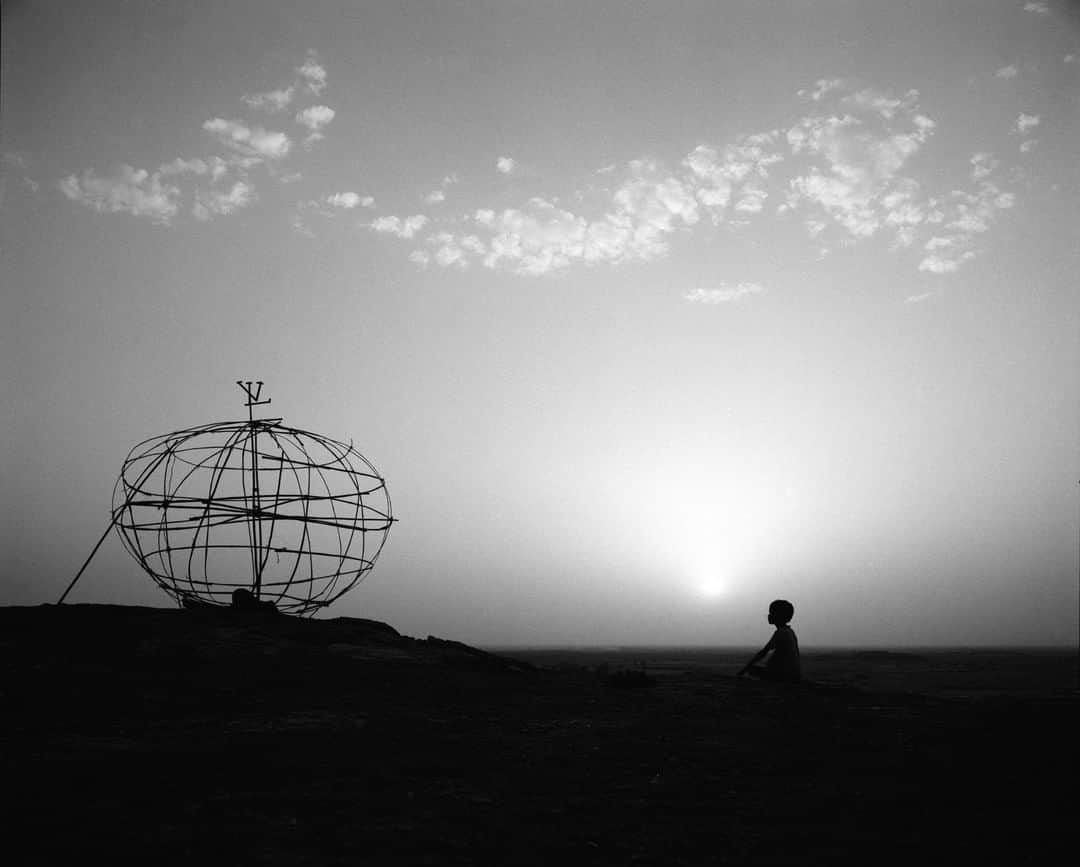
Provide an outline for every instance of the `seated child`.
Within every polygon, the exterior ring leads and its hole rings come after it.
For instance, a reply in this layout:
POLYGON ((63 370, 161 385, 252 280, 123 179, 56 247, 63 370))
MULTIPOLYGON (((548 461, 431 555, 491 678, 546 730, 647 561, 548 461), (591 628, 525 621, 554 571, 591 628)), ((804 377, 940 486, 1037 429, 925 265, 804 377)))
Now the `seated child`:
POLYGON ((770 604, 768 612, 768 622, 775 626, 775 631, 769 642, 737 673, 740 677, 746 674, 768 681, 796 683, 801 680, 801 666, 797 637, 788 624, 794 613, 793 605, 785 600, 775 600, 770 604), (773 653, 764 666, 756 664, 770 652, 773 653))

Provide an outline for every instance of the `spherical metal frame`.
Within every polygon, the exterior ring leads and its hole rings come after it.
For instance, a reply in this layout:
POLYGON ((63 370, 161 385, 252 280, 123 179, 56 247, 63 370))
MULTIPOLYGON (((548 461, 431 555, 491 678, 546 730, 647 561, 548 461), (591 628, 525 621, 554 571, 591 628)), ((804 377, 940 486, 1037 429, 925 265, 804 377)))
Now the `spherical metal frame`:
POLYGON ((125 460, 113 493, 113 521, 126 549, 160 588, 182 604, 194 600, 213 605, 230 605, 234 591, 242 588, 286 613, 310 615, 334 602, 368 575, 384 546, 394 519, 387 485, 372 464, 351 445, 281 424, 281 418, 213 423, 147 439, 133 448, 125 460))

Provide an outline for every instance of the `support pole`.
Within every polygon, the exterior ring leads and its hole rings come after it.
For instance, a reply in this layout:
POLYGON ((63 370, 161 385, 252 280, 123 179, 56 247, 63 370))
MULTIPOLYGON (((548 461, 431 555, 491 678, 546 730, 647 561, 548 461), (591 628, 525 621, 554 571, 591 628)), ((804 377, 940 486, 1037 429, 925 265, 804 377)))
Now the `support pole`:
POLYGON ((260 512, 261 501, 259 489, 257 431, 253 416, 253 407, 271 403, 271 399, 260 400, 263 381, 237 381, 237 385, 242 389, 247 397, 246 405, 249 412, 248 430, 251 453, 251 506, 248 510, 250 523, 249 528, 251 545, 253 594, 257 600, 261 597, 262 562, 262 532, 260 512))
POLYGON ((56 603, 60 606, 74 587, 105 540, 115 525, 116 521, 115 516, 110 521, 105 531, 67 588, 56 603))

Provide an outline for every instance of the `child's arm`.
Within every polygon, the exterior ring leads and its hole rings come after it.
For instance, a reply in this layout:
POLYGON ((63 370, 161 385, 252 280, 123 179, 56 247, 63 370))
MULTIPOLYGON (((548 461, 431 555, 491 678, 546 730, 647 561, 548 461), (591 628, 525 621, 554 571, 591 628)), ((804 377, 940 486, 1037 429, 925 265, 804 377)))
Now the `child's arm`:
POLYGON ((736 675, 741 676, 754 665, 767 655, 770 651, 774 649, 775 639, 775 634, 764 647, 748 661, 744 667, 736 675))

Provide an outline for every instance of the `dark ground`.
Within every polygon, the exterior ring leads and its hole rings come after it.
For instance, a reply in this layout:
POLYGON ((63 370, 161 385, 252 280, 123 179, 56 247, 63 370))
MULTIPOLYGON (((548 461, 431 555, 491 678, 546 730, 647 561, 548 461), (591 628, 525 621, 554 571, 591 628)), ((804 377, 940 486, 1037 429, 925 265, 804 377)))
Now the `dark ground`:
POLYGON ((381 623, 351 619, 314 621, 160 609, 73 605, 0 609, 2 726, 6 853, 24 852, 25 863, 256 864, 631 864, 1039 864, 1072 848, 1077 748, 1076 656, 1067 651, 804 652, 804 670, 818 685, 783 689, 732 677, 741 659, 720 650, 516 651, 522 663, 446 641, 406 639, 381 623))

